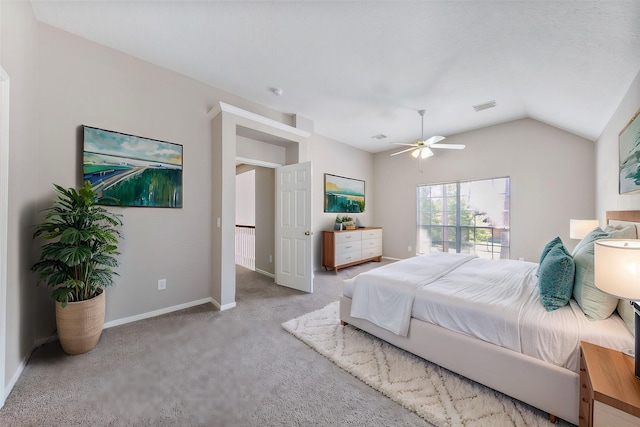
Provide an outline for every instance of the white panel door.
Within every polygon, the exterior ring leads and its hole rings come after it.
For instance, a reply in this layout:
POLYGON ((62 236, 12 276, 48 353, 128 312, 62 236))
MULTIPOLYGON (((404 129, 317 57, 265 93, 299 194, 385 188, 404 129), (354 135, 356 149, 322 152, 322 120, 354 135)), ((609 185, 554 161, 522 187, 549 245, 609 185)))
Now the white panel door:
POLYGON ((312 242, 312 183, 311 162, 283 166, 276 169, 276 283, 280 285, 311 293, 313 289, 313 280, 312 267, 313 263, 312 242))

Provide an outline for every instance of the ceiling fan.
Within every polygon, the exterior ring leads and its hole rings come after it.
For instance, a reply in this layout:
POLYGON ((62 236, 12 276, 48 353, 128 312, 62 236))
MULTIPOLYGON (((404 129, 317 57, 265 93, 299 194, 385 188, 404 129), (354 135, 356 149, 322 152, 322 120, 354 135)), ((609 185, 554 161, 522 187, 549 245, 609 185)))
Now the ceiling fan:
POLYGON ((455 149, 460 150, 465 148, 465 145, 461 144, 439 144, 439 142, 445 139, 445 137, 436 135, 424 140, 424 116, 425 110, 419 110, 418 112, 422 118, 422 127, 421 140, 415 142, 410 144, 402 143, 393 143, 397 145, 409 146, 409 148, 390 154, 392 156, 411 151, 411 155, 416 158, 426 159, 434 154, 431 148, 455 149))

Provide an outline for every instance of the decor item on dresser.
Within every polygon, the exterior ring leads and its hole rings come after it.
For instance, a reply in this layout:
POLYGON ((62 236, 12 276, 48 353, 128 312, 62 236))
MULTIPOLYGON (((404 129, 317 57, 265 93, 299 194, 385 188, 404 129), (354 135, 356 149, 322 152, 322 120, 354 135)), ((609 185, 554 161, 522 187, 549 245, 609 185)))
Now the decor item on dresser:
POLYGON ((619 135, 619 193, 623 194, 640 190, 640 110, 638 110, 627 125, 623 129, 619 135))
MULTIPOLYGON (((34 238, 39 237, 48 242, 42 247, 40 260, 33 265, 32 270, 38 273, 38 282, 43 283, 52 288, 51 297, 56 303, 56 319, 58 336, 63 349, 67 354, 79 354, 89 351, 97 345, 103 328, 105 309, 105 287, 113 284, 113 277, 118 274, 111 269, 117 267, 119 263, 116 257, 119 253, 117 246, 121 236, 118 228, 122 225, 121 215, 109 211, 97 204, 107 201, 98 197, 88 181, 79 189, 71 188, 67 189, 54 184, 58 199, 46 210, 45 221, 35 227, 34 238)), ((118 201, 108 200, 111 204, 118 201)))
MULTIPOLYGON (((539 286, 538 263, 514 260, 490 260, 467 254, 430 253, 389 264, 360 274, 344 281, 343 294, 340 298, 340 320, 450 370, 544 411, 553 419, 557 417, 575 424, 579 422, 580 393, 579 380, 580 341, 595 342, 613 349, 633 347, 634 337, 616 308, 615 297, 612 311, 600 320, 592 321, 579 303, 573 297, 563 306, 567 293, 554 300, 553 311, 547 311, 542 303, 539 286)), ((637 239, 637 228, 640 224, 640 211, 622 212, 607 212, 607 231, 596 229, 576 246, 580 255, 582 286, 593 283, 593 268, 589 266, 588 254, 593 252, 594 240, 632 232, 637 239)), ((567 258, 566 250, 562 250, 560 239, 554 239, 545 248, 550 270, 559 258, 561 268, 567 267, 561 259, 567 258)), ((570 264, 564 272, 570 277, 570 264)), ((593 291, 611 297, 598 289, 593 291)))
POLYGON ((324 190, 324 212, 345 213, 360 213, 365 211, 365 181, 329 174, 325 173, 324 190))
POLYGON ((325 269, 332 268, 337 273, 338 269, 370 261, 375 261, 380 262, 382 259, 382 228, 372 227, 366 227, 355 230, 331 231, 323 231, 322 250, 322 264, 325 269))
MULTIPOLYGON (((90 181, 93 190, 100 196, 108 196, 119 200, 119 205, 137 207, 161 207, 182 208, 182 200, 183 145, 181 145, 87 126, 83 126, 84 132, 83 166, 84 174, 84 181, 90 181)), ((110 204, 109 198, 100 203, 110 204)))
MULTIPOLYGON (((640 240, 628 240, 622 239, 616 240, 602 239, 595 242, 595 285, 601 290, 616 297, 629 300, 635 312, 635 331, 640 331, 640 306, 636 300, 640 300, 640 240)), ((636 332, 635 339, 635 375, 640 381, 640 338, 636 332)))

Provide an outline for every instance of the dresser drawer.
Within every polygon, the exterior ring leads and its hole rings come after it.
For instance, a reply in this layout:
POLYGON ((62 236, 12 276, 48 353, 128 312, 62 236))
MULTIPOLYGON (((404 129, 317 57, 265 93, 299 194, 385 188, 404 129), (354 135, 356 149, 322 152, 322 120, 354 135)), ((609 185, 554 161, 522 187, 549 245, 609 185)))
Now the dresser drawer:
POLYGON ((382 229, 374 229, 372 230, 364 230, 360 233, 362 233, 362 239, 382 239, 382 229))
POLYGON ((336 254, 335 259, 335 265, 337 266, 350 263, 359 261, 362 259, 360 250, 356 252, 352 252, 340 254, 336 254))
POLYGON ((613 407, 607 405, 597 400, 592 403, 594 404, 593 411, 593 427, 637 427, 640 423, 640 419, 630 414, 613 407))
POLYGON ((369 248, 363 248, 362 253, 362 259, 366 259, 376 257, 382 256, 382 248, 380 245, 379 247, 369 248))
POLYGON ((355 241, 360 241, 361 239, 362 233, 359 231, 350 231, 348 232, 339 232, 335 233, 335 241, 336 245, 343 243, 355 241))
POLYGON ((362 242, 358 240, 354 241, 350 241, 343 243, 339 243, 335 245, 335 255, 339 255, 352 252, 360 252, 362 248, 362 242))
POLYGON ((380 236, 379 238, 365 239, 362 240, 362 249, 364 250, 368 248, 380 247, 381 249, 382 245, 382 239, 380 236))

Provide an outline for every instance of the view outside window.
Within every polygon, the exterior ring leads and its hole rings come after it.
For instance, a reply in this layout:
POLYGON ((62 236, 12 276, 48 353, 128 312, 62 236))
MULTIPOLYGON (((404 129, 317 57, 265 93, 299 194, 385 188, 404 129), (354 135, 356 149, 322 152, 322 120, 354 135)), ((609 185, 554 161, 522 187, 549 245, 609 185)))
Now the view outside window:
POLYGON ((510 237, 510 188, 509 177, 491 179, 417 186, 417 223, 418 227, 417 248, 419 254, 438 252, 468 253, 491 259, 509 259, 510 237))

